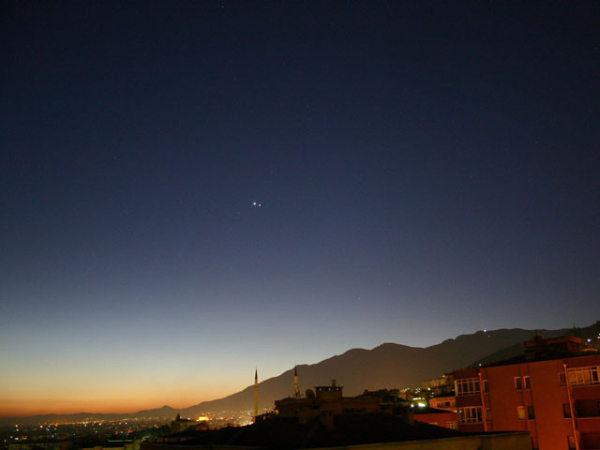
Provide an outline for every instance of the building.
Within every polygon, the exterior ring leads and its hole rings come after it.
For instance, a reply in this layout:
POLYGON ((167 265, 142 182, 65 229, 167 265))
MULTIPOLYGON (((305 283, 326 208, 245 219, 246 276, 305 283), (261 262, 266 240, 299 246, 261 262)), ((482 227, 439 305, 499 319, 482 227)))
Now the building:
POLYGON ((432 408, 430 407, 418 407, 413 409, 414 417, 415 421, 451 429, 458 430, 458 416, 456 412, 432 408))
POLYGON ((315 450, 337 448, 364 450, 474 450, 531 450, 531 441, 528 432, 468 434, 451 427, 433 426, 433 415, 442 415, 436 420, 448 419, 449 411, 423 411, 423 422, 413 420, 412 409, 403 405, 398 391, 366 391, 357 397, 343 397, 343 388, 333 380, 330 386, 316 386, 315 391, 308 389, 304 398, 299 395, 298 389, 294 389, 294 396, 276 401, 276 412, 257 416, 253 425, 236 428, 211 429, 202 431, 189 429, 184 433, 144 440, 141 450, 270 450, 311 448, 315 450))
POLYGON ((275 415, 264 420, 258 420, 255 424, 238 428, 227 428, 189 433, 184 440, 172 441, 168 437, 164 437, 143 441, 141 450, 274 450, 318 449, 393 450, 531 450, 531 441, 528 433, 523 432, 468 434, 458 431, 417 422, 410 424, 400 417, 388 414, 343 414, 334 416, 333 427, 324 426, 317 420, 302 425, 295 418, 285 418, 275 415))
POLYGON ((308 389, 304 398, 291 397, 275 401, 275 408, 278 415, 283 418, 297 418, 300 424, 304 424, 318 418, 325 425, 331 425, 334 416, 353 414, 384 413, 397 415, 405 418, 408 422, 412 422, 412 413, 409 408, 402 406, 398 397, 386 390, 372 392, 366 391, 361 395, 354 397, 343 397, 343 386, 337 386, 336 381, 332 380, 331 386, 316 386, 314 391, 308 389))
POLYGON ((455 379, 456 403, 459 414, 459 431, 470 432, 527 431, 531 434, 532 449, 549 450, 577 450, 600 449, 600 354, 587 352, 582 339, 571 336, 546 340, 538 336, 525 343, 525 356, 483 367, 456 371, 454 375, 455 379))
POLYGON ((427 381, 422 382, 420 387, 421 391, 429 392, 430 396, 437 396, 441 397, 443 396, 454 395, 454 379, 452 374, 448 374, 437 378, 427 381))
POLYGON ((181 418, 180 414, 178 413, 175 420, 170 423, 170 428, 173 433, 178 433, 182 432, 195 425, 195 421, 192 420, 187 418, 181 418))
POLYGON ((427 394, 428 398, 428 404, 430 408, 439 409, 448 411, 457 412, 456 404, 456 400, 454 388, 454 378, 453 374, 447 374, 435 379, 421 383, 421 391, 427 394))
POLYGON ((256 417, 258 416, 258 402, 259 386, 258 382, 257 367, 255 370, 254 391, 254 408, 253 421, 256 421, 256 417))
POLYGON ((456 396, 445 396, 443 397, 431 397, 429 400, 429 405, 431 408, 449 411, 457 413, 456 400, 456 396))

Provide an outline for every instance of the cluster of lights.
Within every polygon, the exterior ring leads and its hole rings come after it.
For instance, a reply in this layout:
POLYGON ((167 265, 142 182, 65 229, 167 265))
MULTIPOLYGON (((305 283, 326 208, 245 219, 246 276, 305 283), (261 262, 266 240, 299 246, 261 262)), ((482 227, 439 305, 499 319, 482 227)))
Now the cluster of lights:
MULTIPOLYGON (((423 408, 427 406, 426 404, 422 402, 418 402, 416 406, 417 406, 420 408, 423 408)), ((412 408, 416 407, 415 406, 414 404, 411 404, 410 407, 412 408)))

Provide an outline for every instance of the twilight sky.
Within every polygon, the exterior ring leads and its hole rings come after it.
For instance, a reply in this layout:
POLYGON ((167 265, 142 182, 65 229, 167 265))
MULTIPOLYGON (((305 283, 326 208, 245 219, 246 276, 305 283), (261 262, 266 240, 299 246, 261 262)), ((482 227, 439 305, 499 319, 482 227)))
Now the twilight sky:
POLYGON ((393 2, 368 0, 343 2, 103 2, 3 2, 0 45, 0 415, 88 411, 129 411, 166 404, 179 408, 232 393, 252 383, 256 364, 263 380, 299 363, 312 363, 354 347, 372 348, 386 341, 424 347, 483 328, 557 328, 592 324, 600 317, 600 2, 393 2))

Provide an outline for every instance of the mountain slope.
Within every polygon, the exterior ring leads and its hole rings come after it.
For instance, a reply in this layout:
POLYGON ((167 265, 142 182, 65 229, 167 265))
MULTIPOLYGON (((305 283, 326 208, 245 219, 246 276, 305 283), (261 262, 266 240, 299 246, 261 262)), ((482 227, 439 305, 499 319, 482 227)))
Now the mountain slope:
MULTIPOLYGON (((417 387, 421 382, 467 366, 492 354, 513 346, 520 348, 522 342, 530 338, 536 331, 519 329, 503 329, 487 332, 480 331, 474 334, 460 336, 426 348, 411 347, 390 343, 383 344, 371 350, 353 349, 315 364, 298 366, 299 381, 302 392, 317 385, 328 385, 331 379, 336 379, 338 384, 344 386, 344 394, 349 396, 356 395, 367 389, 417 387)), ((181 414, 192 417, 203 412, 227 410, 249 410, 253 409, 254 387, 250 385, 242 391, 221 399, 202 403, 182 410, 181 414)), ((259 409, 272 408, 275 400, 289 396, 292 392, 293 368, 278 376, 259 383, 259 409)), ((568 330, 562 330, 540 330, 540 334, 546 338, 565 334, 568 330)))
MULTIPOLYGON (((339 385, 344 386, 344 394, 348 396, 356 395, 367 389, 418 387, 421 382, 464 367, 505 359, 522 353, 522 344, 538 331, 544 337, 553 337, 570 333, 586 339, 596 340, 600 335, 600 321, 588 327, 576 329, 542 330, 504 329, 463 335, 426 348, 411 347, 392 343, 385 343, 371 350, 353 349, 315 364, 298 366, 299 379, 301 392, 318 385, 328 385, 331 379, 336 379, 339 385)), ((205 402, 178 411, 166 405, 161 408, 141 411, 133 414, 95 414, 83 413, 71 415, 50 415, 21 418, 21 423, 40 423, 46 421, 70 421, 83 416, 110 419, 120 417, 160 417, 171 418, 180 413, 185 417, 194 417, 207 412, 253 410, 254 386, 250 385, 243 390, 221 399, 205 402)), ((259 384, 259 408, 273 408, 275 400, 289 396, 293 391, 293 368, 275 377, 265 380, 259 384)), ((11 418, 1 418, 0 423, 13 423, 11 418)), ((249 372, 249 379, 253 379, 253 371, 249 372)))

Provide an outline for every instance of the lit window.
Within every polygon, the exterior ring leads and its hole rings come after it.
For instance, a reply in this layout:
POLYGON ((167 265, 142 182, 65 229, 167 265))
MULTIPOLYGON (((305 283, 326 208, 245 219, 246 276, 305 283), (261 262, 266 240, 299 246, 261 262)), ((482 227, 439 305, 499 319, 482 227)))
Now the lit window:
POLYGON ((481 407, 466 407, 459 410, 459 418, 461 423, 476 423, 482 421, 482 412, 481 407))
POLYGON ((523 406, 519 406, 518 409, 518 419, 521 420, 525 420, 527 419, 527 415, 526 408, 523 406))
POLYGON ((600 384, 599 373, 599 366, 591 366, 589 367, 585 367, 568 369, 568 376, 570 385, 573 386, 585 385, 600 384))
POLYGON ((460 379, 455 381, 455 388, 457 396, 467 395, 480 394, 480 383, 478 378, 471 378, 469 379, 460 379))
POLYGON ((529 376, 525 376, 527 377, 524 377, 524 385, 526 390, 531 389, 531 378, 529 376))
POLYGON ((458 422, 454 421, 449 421, 447 422, 446 423, 446 427, 450 429, 458 430, 458 422))
POLYGON ((516 377, 514 378, 515 384, 515 389, 518 390, 522 390, 522 379, 520 377, 516 377))

